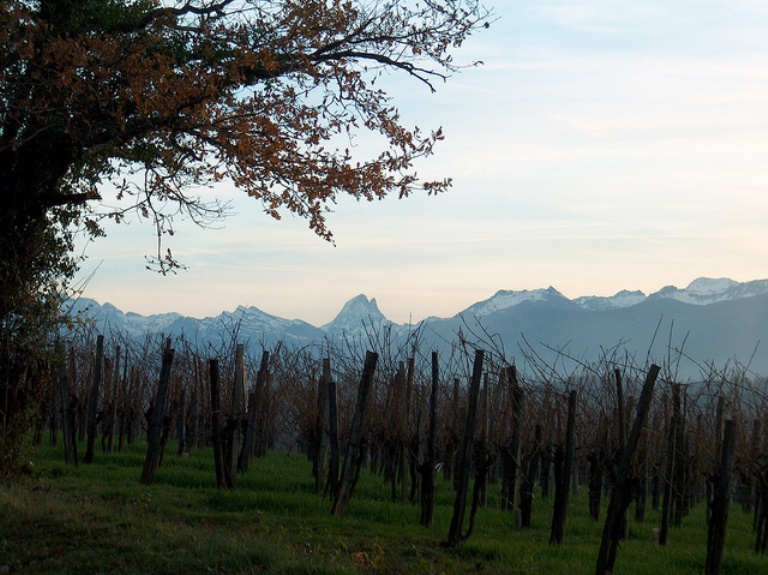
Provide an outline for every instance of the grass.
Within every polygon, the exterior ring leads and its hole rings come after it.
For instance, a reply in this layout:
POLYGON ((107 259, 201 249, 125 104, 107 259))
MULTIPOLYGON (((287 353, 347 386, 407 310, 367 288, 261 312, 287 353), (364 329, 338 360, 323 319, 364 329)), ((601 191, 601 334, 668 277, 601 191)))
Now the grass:
MULTIPOLYGON (((368 573, 556 575, 593 573, 603 524, 589 519, 585 491, 571 499, 565 542, 560 548, 548 545, 551 502, 537 498, 531 530, 515 529, 512 514, 497 510, 499 486, 490 487, 488 507, 479 511, 473 536, 457 550, 444 547, 452 514, 453 494, 449 484, 440 480, 436 495, 435 524, 429 530, 419 526, 419 507, 391 502, 390 487, 379 478, 363 471, 345 519, 330 517, 330 501, 315 495, 310 464, 302 455, 273 452, 253 462, 248 472, 238 477, 238 489, 228 492, 216 490, 211 451, 198 451, 183 459, 168 453, 153 487, 138 484, 144 453, 140 445, 112 455, 97 453, 96 464, 76 468, 64 466, 62 447, 42 446, 29 453, 33 473, 13 487, 0 488, 0 573, 71 574, 87 572, 95 574, 350 574, 368 573)), ((658 514, 651 512, 645 523, 631 523, 629 538, 621 545, 615 571, 617 575, 703 574, 707 537, 703 506, 697 507, 671 534, 666 548, 652 543, 652 529, 658 526, 658 514)), ((741 575, 768 572, 768 558, 754 555, 750 515, 733 506, 731 512, 722 574, 741 575)))

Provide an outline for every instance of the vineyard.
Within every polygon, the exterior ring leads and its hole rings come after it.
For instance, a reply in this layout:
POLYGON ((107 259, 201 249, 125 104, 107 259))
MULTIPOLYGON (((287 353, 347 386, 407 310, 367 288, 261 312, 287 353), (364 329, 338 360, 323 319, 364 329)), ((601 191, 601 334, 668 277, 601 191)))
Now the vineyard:
POLYGON ((768 388, 765 380, 743 371, 717 372, 696 382, 676 382, 672 363, 639 365, 619 352, 566 374, 531 357, 522 373, 489 343, 458 340, 448 357, 419 352, 418 336, 396 349, 384 334, 369 335, 368 340, 308 349, 276 348, 249 355, 252 348, 238 343, 199 351, 187 342, 148 336, 142 343, 83 330, 59 350, 63 358, 31 439, 29 481, 1 493, 0 569, 10 572, 79 572, 63 555, 85 532, 99 551, 76 559, 96 572, 254 572, 585 573, 753 573, 768 569, 768 388), (79 507, 70 530, 58 515, 79 507), (168 554, 189 546, 177 564, 168 554))

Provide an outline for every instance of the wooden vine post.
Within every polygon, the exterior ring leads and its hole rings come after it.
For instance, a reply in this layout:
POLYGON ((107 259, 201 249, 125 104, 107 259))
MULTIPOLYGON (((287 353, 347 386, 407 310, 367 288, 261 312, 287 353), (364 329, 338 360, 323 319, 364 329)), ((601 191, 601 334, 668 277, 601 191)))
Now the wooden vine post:
POLYGON ((329 417, 330 405, 328 388, 331 377, 331 367, 330 358, 324 358, 322 364, 322 374, 318 384, 317 420, 315 425, 316 443, 313 465, 313 471, 315 479, 315 488, 317 494, 323 494, 325 486, 325 480, 327 472, 326 467, 329 448, 329 417))
POLYGON ((222 434, 223 432, 220 420, 221 412, 219 390, 219 363, 217 359, 210 359, 209 364, 210 388, 211 432, 214 456, 214 463, 217 486, 220 489, 226 489, 233 488, 232 478, 230 474, 226 472, 224 461, 224 451, 222 443, 222 434))
POLYGON ((439 371, 438 352, 432 351, 431 389, 429 411, 429 428, 425 461, 420 465, 421 481, 421 508, 420 525, 427 527, 432 525, 434 510, 434 500, 436 453, 437 408, 439 385, 439 371))
POLYGON ((331 378, 328 383, 328 388, 329 423, 328 427, 329 443, 329 457, 328 480, 327 487, 330 492, 332 499, 336 499, 339 488, 340 451, 338 431, 338 416, 336 382, 331 378))
POLYGON ((650 409, 654 386, 660 370, 659 366, 654 364, 650 368, 643 386, 637 408, 636 417, 626 443, 623 447, 622 454, 616 472, 616 480, 607 512, 595 574, 600 575, 612 573, 622 532, 622 523, 631 500, 635 481, 631 473, 632 460, 650 409))
MULTIPOLYGON (((268 374, 270 355, 268 351, 264 350, 262 354, 261 363, 257 373, 256 382, 249 396, 247 420, 242 448, 241 448, 238 461, 238 472, 246 472, 256 448, 259 407, 257 390, 264 386, 268 378, 268 374)), ((247 394, 247 381, 244 385, 246 394, 247 394)), ((243 378, 247 378, 247 374, 244 373, 243 378)))
POLYGON ((86 465, 94 462, 94 447, 97 430, 97 419, 98 403, 103 370, 104 335, 97 335, 96 353, 92 383, 90 391, 86 425, 87 442, 85 455, 83 461, 86 465))
POLYGON ((734 449, 736 433, 736 422, 728 419, 725 423, 722 445, 720 468, 713 479, 713 494, 710 506, 711 514, 708 529, 707 552, 705 571, 705 575, 719 575, 721 569, 729 507, 729 503, 734 456, 734 449))
POLYGON ((671 517, 672 497, 673 497, 672 490, 675 483, 676 458, 681 455, 676 453, 678 442, 677 436, 681 425, 677 422, 681 418, 680 401, 680 393, 679 384, 672 384, 672 394, 673 414, 669 424, 665 469, 665 477, 662 501, 661 520, 658 541, 659 545, 665 546, 668 539, 668 534, 671 517))
MULTIPOLYGON (((72 412, 66 368, 63 365, 59 370, 58 377, 58 381, 61 411, 62 411, 62 429, 64 442, 65 464, 78 466, 77 440, 74 417, 72 412)), ((63 355, 63 349, 61 344, 57 344, 57 355, 63 355)))
POLYGON ((227 423, 227 433, 225 463, 229 470, 230 475, 234 478, 240 469, 240 463, 241 447, 243 443, 242 435, 243 421, 247 418, 248 406, 248 400, 247 377, 243 344, 237 344, 235 351, 235 363, 231 410, 231 416, 227 423))
POLYGON ((501 509, 516 512, 517 508, 516 494, 518 477, 520 470, 521 441, 520 436, 520 420, 523 403, 523 395, 518 385, 516 367, 510 366, 504 370, 501 383, 509 381, 509 396, 511 400, 511 434, 504 438, 504 442, 501 448, 502 468, 502 480, 501 509))
POLYGON ((454 472, 457 480, 456 497, 454 504, 454 511, 449 531, 448 546, 456 546, 462 543, 465 539, 462 532, 470 478, 476 418, 480 390, 485 350, 477 349, 475 355, 466 420, 464 437, 460 449, 459 464, 454 472))
POLYGON ((378 353, 367 351, 365 361, 358 392, 355 411, 351 425, 347 452, 342 469, 340 482, 337 495, 332 506, 331 514, 340 517, 345 515, 362 463, 363 454, 362 443, 365 422, 368 409, 370 403, 369 398, 378 357, 378 353))
POLYGON ((540 465, 542 428, 541 424, 536 424, 534 434, 534 443, 528 456, 527 465, 521 479, 520 490, 520 526, 523 528, 530 528, 531 524, 533 503, 533 495, 536 475, 539 470, 540 465))
POLYGON ((577 392, 573 389, 569 394, 566 433, 566 439, 564 451, 561 445, 557 446, 555 455, 556 463, 556 471, 555 498, 549 543, 560 545, 564 539, 568 504, 575 446, 575 420, 577 404, 577 392), (557 460, 562 457, 562 461, 557 460))
POLYGON ((165 408, 171 376, 171 369, 175 351, 167 344, 163 352, 161 371, 148 433, 148 447, 140 482, 149 486, 154 483, 155 475, 161 455, 161 443, 165 408))

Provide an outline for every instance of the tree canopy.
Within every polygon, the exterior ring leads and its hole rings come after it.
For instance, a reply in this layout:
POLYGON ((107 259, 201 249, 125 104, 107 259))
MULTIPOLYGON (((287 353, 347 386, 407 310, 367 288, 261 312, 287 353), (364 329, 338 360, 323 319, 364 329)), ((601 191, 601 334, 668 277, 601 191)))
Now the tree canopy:
MULTIPOLYGON (((225 179, 261 203, 266 213, 276 218, 287 212, 302 216, 318 236, 331 239, 325 213, 341 194, 369 200, 393 194, 403 198, 418 189, 430 194, 446 190, 451 181, 419 181, 412 167, 417 158, 431 154, 442 132, 405 127, 388 94, 375 83, 382 74, 402 72, 431 89, 458 69, 451 55, 474 31, 487 26, 492 13, 476 0, 0 0, 0 336, 0 412, 5 432, 10 414, 29 404, 30 360, 54 317, 63 283, 78 266, 72 255, 72 232, 83 229, 99 236, 102 216, 120 220, 132 209, 153 220, 160 235, 168 231, 172 216, 179 213, 203 222, 220 208, 195 191, 225 179), (381 151, 371 157, 358 157, 352 139, 363 131, 378 135, 381 151), (99 193, 107 184, 117 188, 119 205, 104 206, 99 193)), ((157 255, 163 272, 176 265, 170 253, 157 255)))

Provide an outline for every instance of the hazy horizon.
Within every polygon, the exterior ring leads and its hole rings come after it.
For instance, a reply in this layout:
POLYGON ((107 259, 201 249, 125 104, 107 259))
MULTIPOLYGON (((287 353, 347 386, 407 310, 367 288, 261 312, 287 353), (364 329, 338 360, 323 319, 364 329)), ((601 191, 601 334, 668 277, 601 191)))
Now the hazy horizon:
POLYGON ((741 282, 768 277, 768 172, 763 168, 768 149, 768 6, 760 2, 633 2, 494 2, 500 19, 454 54, 457 62, 484 61, 484 66, 467 69, 437 87, 436 95, 411 78, 393 77, 387 86, 406 123, 428 130, 442 126, 447 139, 417 169, 424 179, 453 177, 453 190, 440 196, 362 203, 342 198, 328 218, 337 246, 318 239, 301 219, 270 220, 259 205, 224 186, 214 191, 237 211, 217 229, 201 230, 182 222, 166 244, 189 269, 169 278, 145 270, 144 254, 152 254, 155 244, 152 226, 139 222, 107 227, 108 236, 89 246, 81 277, 95 273, 83 296, 144 315, 172 311, 199 318, 251 304, 281 318, 299 317, 319 326, 332 320, 347 300, 361 293, 376 299, 386 316, 399 323, 452 314, 503 289, 520 290, 553 286, 570 299, 586 295, 611 296, 623 289, 652 293, 669 284, 682 288, 698 277, 727 277, 741 282))

